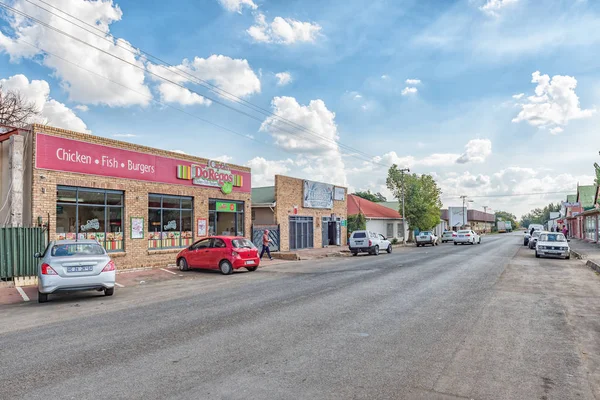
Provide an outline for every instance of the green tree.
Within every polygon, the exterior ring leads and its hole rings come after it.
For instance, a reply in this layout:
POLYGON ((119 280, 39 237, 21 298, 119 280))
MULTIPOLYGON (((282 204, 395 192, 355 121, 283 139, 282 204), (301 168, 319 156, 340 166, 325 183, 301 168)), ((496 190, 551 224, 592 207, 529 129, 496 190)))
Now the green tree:
POLYGON ((348 229, 348 235, 349 235, 353 232, 359 230, 366 230, 366 217, 361 213, 358 214, 348 215, 347 219, 348 229))
POLYGON ((510 221, 513 229, 517 229, 518 227, 517 217, 513 214, 508 212, 502 211, 497 211, 495 214, 495 218, 496 222, 500 220, 505 221, 510 221))
MULTIPOLYGON (((431 175, 404 174, 400 172, 396 164, 389 169, 386 182, 388 187, 401 204, 403 187, 405 191, 405 215, 403 215, 411 229, 410 234, 412 236, 412 229, 428 230, 433 228, 440 223, 442 203, 440 199, 441 191, 437 184, 431 175)), ((400 213, 402 213, 400 204, 400 213)))
POLYGON ((388 200, 380 193, 373 193, 368 190, 366 191, 361 191, 353 193, 355 195, 364 199, 374 202, 384 202, 388 200))

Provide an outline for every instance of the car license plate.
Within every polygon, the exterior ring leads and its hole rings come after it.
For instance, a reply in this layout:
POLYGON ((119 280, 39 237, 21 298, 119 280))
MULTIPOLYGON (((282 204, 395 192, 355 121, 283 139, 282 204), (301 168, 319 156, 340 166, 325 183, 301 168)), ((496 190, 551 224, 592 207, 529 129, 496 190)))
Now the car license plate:
POLYGON ((254 264, 254 261, 250 260, 244 262, 246 263, 244 264, 249 265, 254 264))
POLYGON ((89 272, 93 270, 93 266, 78 266, 74 267, 67 267, 67 272, 89 272))
POLYGON ((464 235, 458 235, 459 238, 464 238, 464 235))
POLYGON ((356 241, 357 246, 358 245, 362 245, 363 243, 362 239, 361 241, 356 241))

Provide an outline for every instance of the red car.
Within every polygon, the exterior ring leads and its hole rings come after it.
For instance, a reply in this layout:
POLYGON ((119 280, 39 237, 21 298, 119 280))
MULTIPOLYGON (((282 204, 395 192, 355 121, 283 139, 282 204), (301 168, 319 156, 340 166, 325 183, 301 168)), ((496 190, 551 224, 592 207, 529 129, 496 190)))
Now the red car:
POLYGON ((186 271, 193 268, 212 269, 218 269, 225 275, 231 274, 236 269, 245 268, 249 271, 254 271, 258 268, 260 260, 258 256, 258 250, 251 241, 243 237, 217 236, 201 239, 182 251, 177 256, 177 265, 181 271, 186 271))

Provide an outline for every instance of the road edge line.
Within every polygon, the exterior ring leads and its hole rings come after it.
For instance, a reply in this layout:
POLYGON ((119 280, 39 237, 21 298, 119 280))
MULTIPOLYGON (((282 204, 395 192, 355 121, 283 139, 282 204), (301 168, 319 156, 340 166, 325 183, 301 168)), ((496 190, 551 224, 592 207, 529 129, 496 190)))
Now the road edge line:
POLYGON ((25 302, 26 302, 30 301, 30 299, 23 289, 21 287, 17 286, 16 288, 19 293, 25 302))

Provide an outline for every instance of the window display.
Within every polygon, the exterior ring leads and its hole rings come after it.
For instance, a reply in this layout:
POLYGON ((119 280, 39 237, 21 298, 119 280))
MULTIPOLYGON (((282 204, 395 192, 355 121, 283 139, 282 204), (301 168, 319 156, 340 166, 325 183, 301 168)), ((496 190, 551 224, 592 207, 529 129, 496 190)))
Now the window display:
POLYGON ((170 248, 185 247, 193 244, 193 202, 191 197, 185 197, 166 195, 150 194, 148 198, 148 248, 170 248))

